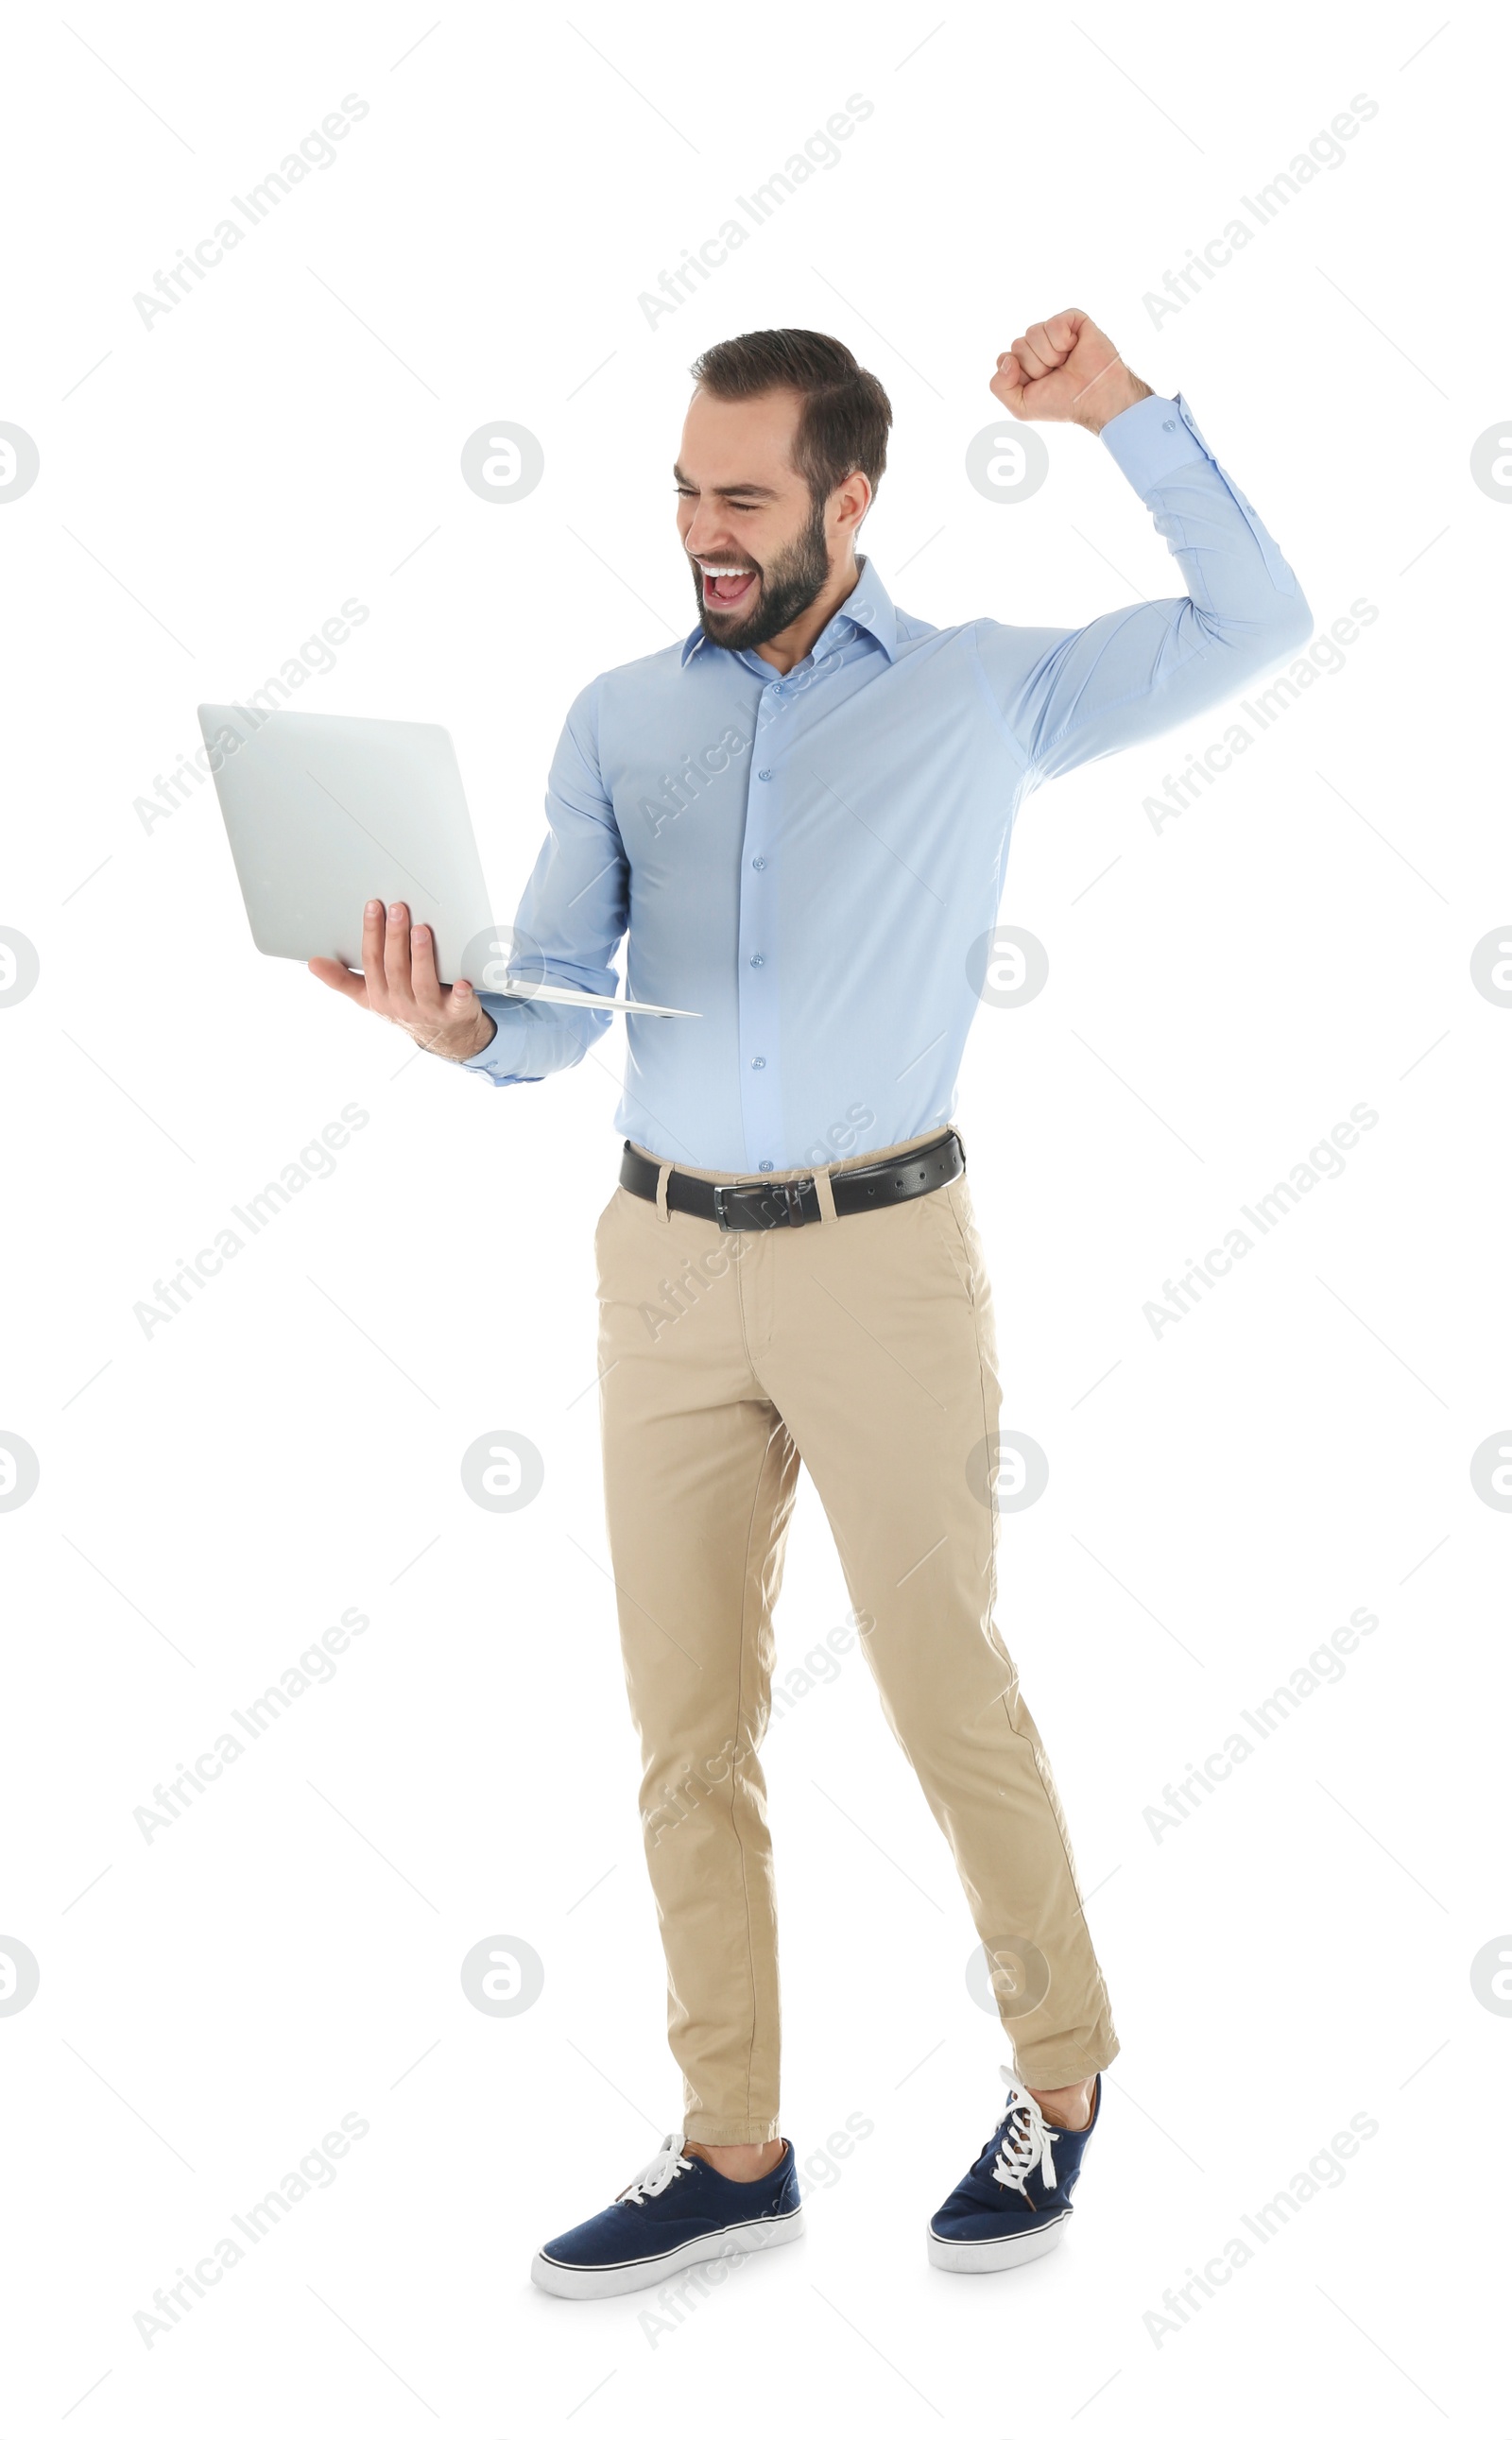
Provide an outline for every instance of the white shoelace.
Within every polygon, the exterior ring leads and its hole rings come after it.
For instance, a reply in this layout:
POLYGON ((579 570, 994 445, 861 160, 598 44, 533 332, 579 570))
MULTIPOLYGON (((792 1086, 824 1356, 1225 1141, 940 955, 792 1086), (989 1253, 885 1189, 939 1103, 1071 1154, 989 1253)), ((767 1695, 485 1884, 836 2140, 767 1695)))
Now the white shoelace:
POLYGON ((616 2198, 639 2203, 647 2198, 659 2196, 681 2173, 694 2167, 693 2160, 682 2152, 683 2136, 675 2132, 668 2134, 656 2156, 616 2198))
POLYGON ((1054 2188, 1056 2180, 1052 2145, 1062 2130, 1047 2125, 1034 2096, 1018 2084, 1012 2071, 1004 2065, 999 2071, 1010 2095, 999 2131, 999 2153, 992 2170, 993 2180, 1022 2195, 1025 2191, 1027 2179, 1036 2165, 1041 2165, 1046 2188, 1054 2188))

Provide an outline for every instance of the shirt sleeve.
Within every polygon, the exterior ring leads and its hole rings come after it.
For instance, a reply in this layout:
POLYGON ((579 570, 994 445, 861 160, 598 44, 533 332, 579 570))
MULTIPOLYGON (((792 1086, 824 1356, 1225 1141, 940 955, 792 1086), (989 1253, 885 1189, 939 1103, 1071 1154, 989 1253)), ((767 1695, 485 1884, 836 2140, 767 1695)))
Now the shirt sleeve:
POLYGON ((1233 694, 1309 638, 1313 619, 1295 576, 1247 498, 1215 458, 1183 399, 1150 396, 1108 421, 1101 435, 1105 447, 1147 505, 1187 583, 1186 596, 1142 602, 1067 630, 1028 630, 981 619, 973 630, 990 691, 1027 765, 1030 786, 1180 724, 1233 694))
MULTIPOLYGON (((546 799, 548 834, 518 907, 513 931, 500 929, 507 946, 506 978, 513 983, 545 982, 616 996, 617 978, 610 963, 628 919, 628 863, 600 768, 597 739, 597 680, 580 694, 570 708, 549 771, 546 799)), ((462 1064, 500 1085, 532 1082, 578 1063, 612 1020, 592 1011, 529 998, 508 997, 483 989, 478 997, 498 1030, 486 1048, 462 1064)))

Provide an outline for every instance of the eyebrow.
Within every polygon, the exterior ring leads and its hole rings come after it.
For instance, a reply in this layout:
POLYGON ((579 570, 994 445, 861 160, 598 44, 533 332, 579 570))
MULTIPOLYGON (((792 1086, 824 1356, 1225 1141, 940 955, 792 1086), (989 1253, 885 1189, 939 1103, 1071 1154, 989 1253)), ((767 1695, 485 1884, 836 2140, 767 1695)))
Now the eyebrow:
MULTIPOLYGON (((716 496, 723 498, 746 497, 771 500, 779 496, 773 488, 753 483, 744 482, 727 486, 711 487, 716 496)), ((696 489, 680 466, 675 463, 673 470, 675 481, 690 489, 696 489)))

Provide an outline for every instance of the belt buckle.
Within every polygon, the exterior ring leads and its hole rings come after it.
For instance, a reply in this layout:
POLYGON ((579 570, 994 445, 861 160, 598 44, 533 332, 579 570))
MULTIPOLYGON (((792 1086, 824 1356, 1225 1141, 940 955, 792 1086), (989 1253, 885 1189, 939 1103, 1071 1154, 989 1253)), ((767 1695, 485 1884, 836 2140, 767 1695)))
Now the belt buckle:
POLYGON ((758 1195, 756 1208, 760 1215, 759 1226, 768 1229, 785 1225, 795 1229, 805 1225, 802 1198, 811 1179, 778 1181, 758 1195))
POLYGON ((798 1228, 806 1224, 801 1206, 801 1197, 808 1180, 801 1181, 784 1181, 764 1193, 750 1187, 715 1185, 713 1189, 714 1215, 721 1230, 726 1233, 738 1232, 752 1228, 768 1229, 782 1224, 784 1213, 787 1225, 798 1228), (747 1222, 728 1215, 731 1197, 737 1202, 754 1192, 758 1194, 756 1220, 747 1222), (783 1199, 780 1206, 776 1200, 779 1195, 783 1199))

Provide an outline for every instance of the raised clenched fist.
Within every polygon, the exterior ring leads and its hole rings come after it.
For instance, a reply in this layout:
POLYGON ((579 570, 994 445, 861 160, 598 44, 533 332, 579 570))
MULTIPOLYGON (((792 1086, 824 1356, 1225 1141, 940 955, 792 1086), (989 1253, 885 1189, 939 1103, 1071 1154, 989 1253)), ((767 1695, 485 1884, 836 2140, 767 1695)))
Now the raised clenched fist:
POLYGON ((1019 421, 1070 421, 1094 431, 1139 400, 1151 394, 1150 386, 1128 369, 1111 340, 1083 312, 1071 308, 1034 325, 998 358, 998 368, 989 385, 994 395, 1019 421))

